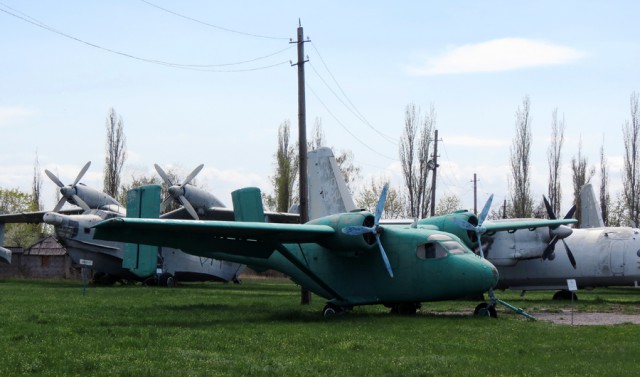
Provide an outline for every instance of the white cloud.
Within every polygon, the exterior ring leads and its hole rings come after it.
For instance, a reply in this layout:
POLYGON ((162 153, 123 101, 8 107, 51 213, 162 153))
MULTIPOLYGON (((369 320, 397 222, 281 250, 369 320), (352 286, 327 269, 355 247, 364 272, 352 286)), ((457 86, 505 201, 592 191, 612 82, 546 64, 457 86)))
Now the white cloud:
POLYGON ((586 56, 586 53, 572 48, 556 45, 542 41, 520 38, 503 38, 474 44, 469 44, 454 48, 440 55, 428 59, 423 66, 412 68, 412 73, 418 75, 433 75, 463 73, 490 72, 495 72, 550 65, 566 64, 586 56))
POLYGON ((0 126, 4 126, 11 125, 19 119, 25 117, 30 116, 33 112, 26 108, 18 106, 4 107, 0 107, 0 126))

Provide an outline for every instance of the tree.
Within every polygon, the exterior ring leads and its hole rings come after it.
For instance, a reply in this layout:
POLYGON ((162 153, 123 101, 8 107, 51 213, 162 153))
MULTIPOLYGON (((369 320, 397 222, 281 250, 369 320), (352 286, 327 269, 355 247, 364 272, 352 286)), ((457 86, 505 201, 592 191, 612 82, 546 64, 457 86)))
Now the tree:
POLYGON ((599 198, 602 218, 605 226, 608 226, 609 222, 609 208, 611 200, 610 195, 608 189, 608 166, 606 157, 604 153, 604 135, 603 137, 603 143, 600 150, 600 175, 601 181, 599 198))
POLYGON ((511 149, 511 203, 513 211, 511 217, 522 218, 531 217, 533 210, 533 200, 530 193, 530 152, 532 135, 531 134, 530 101, 528 95, 523 98, 522 106, 516 112, 516 136, 514 137, 511 149))
MULTIPOLYGON (((355 201, 358 208, 362 208, 374 213, 379 200, 383 187, 386 182, 383 178, 375 179, 372 176, 370 184, 364 187, 358 196, 355 201)), ((385 219, 394 219, 402 217, 404 214, 402 197, 399 190, 391 186, 389 186, 382 216, 385 219)))
POLYGON ((595 173, 595 167, 588 168, 588 161, 586 157, 582 155, 581 151, 582 147, 582 142, 580 138, 578 150, 578 155, 572 158, 572 173, 574 193, 574 203, 576 206, 575 218, 579 221, 575 227, 580 228, 581 220, 581 202, 580 193, 583 186, 588 183, 595 173))
POLYGON ((126 158, 126 139, 123 130, 123 122, 122 117, 117 114, 113 108, 111 108, 108 115, 106 125, 107 136, 106 139, 106 152, 104 174, 104 192, 117 199, 121 179, 120 175, 126 158))
POLYGON ((640 205, 640 142, 639 138, 640 130, 640 114, 638 110, 638 93, 633 91, 630 101, 630 113, 631 117, 630 121, 625 121, 623 128, 624 146, 625 150, 624 161, 623 190, 626 204, 628 208, 630 220, 638 225, 640 205))
POLYGON ((298 154, 296 149, 296 145, 290 145, 290 124, 289 120, 285 120, 279 127, 278 136, 278 147, 275 155, 276 161, 275 174, 271 178, 274 189, 274 195, 262 195, 267 207, 282 212, 286 212, 297 199, 297 195, 293 193, 298 173, 298 154))
POLYGON ((565 122, 564 115, 559 122, 557 116, 557 107, 552 114, 551 144, 550 144, 547 152, 547 156, 549 167, 549 174, 548 197, 553 213, 557 216, 560 210, 561 200, 561 152, 564 141, 565 122))
POLYGON ((430 137, 434 128, 436 117, 434 106, 432 105, 429 112, 426 116, 421 116, 421 110, 414 104, 408 104, 405 110, 405 125, 399 148, 399 152, 406 191, 406 197, 408 202, 409 216, 414 217, 425 218, 429 212, 430 204, 430 188, 428 181, 430 170, 428 167, 429 157, 429 151, 432 140, 430 137))
POLYGON ((450 194, 443 197, 439 200, 435 210, 435 214, 436 216, 449 214, 457 210, 462 209, 462 201, 456 194, 450 194))
MULTIPOLYGON (((11 246, 26 247, 30 246, 39 240, 41 236, 41 228, 36 224, 31 224, 19 223, 17 224, 7 223, 5 227, 4 245, 11 246)), ((0 189, 0 213, 8 213, 6 214, 25 212, 30 212, 39 210, 35 206, 33 195, 23 192, 18 189, 0 189)))
POLYGON ((42 175, 37 152, 36 153, 36 158, 34 164, 34 174, 32 184, 32 193, 33 207, 38 211, 43 210, 41 193, 42 191, 42 175))

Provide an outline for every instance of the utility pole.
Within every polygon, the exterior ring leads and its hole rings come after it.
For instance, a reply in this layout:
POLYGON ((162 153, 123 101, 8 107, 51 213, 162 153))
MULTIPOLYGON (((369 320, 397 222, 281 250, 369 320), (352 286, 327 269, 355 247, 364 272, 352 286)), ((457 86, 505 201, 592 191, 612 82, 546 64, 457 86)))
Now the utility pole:
POLYGON ((434 143, 434 151, 432 160, 429 161, 428 166, 430 168, 433 170, 432 175, 431 195, 430 216, 434 217, 435 213, 435 208, 436 186, 436 180, 438 164, 437 165, 438 152, 437 154, 438 134, 437 128, 434 132, 435 132, 434 143))
MULTIPOLYGON (((303 224, 309 221, 308 208, 307 163, 306 117, 305 84, 304 62, 308 61, 304 59, 304 42, 303 29, 299 19, 299 26, 297 29, 297 41, 292 43, 297 43, 297 53, 298 59, 296 64, 298 69, 298 121, 299 143, 299 184, 300 190, 299 194, 300 202, 300 223, 303 224)), ((301 304, 306 305, 311 304, 311 294, 306 288, 301 288, 301 304)))

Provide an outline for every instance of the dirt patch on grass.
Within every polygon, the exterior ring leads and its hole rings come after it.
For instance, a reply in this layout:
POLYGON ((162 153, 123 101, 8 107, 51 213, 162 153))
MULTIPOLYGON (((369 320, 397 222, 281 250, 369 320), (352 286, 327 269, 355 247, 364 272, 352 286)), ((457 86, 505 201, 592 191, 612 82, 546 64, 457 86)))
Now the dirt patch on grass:
POLYGON ((538 320, 551 322, 556 324, 569 325, 573 324, 574 325, 586 326, 591 325, 612 325, 629 323, 634 324, 640 324, 640 315, 638 314, 601 313, 594 313, 574 312, 572 315, 571 311, 564 311, 557 313, 544 312, 532 314, 538 320))

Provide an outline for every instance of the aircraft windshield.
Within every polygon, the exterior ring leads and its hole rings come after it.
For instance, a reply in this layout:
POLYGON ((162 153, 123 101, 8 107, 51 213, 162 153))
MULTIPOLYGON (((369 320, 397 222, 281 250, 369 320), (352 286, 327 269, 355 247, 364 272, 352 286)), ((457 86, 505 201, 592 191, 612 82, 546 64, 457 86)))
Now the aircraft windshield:
POLYGON ((466 251, 462 245, 458 242, 453 240, 449 241, 446 241, 442 242, 442 243, 447 250, 452 254, 462 254, 466 253, 466 251))

